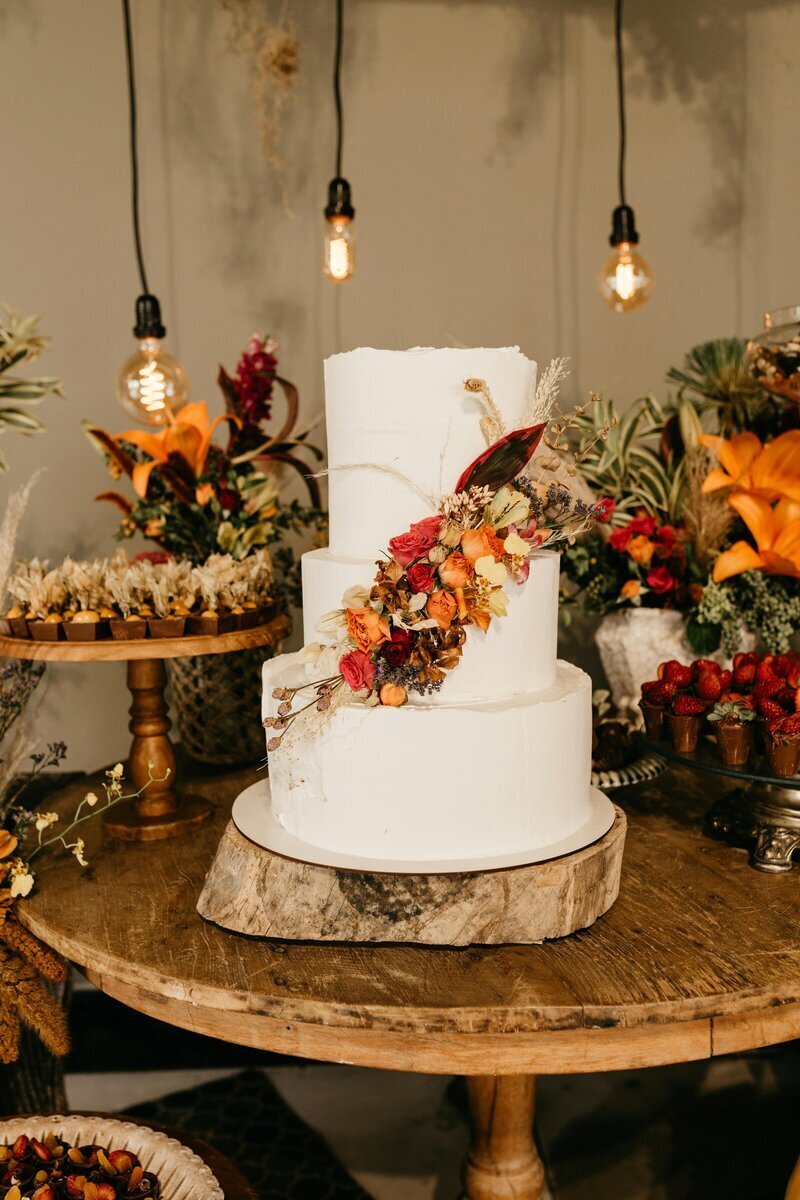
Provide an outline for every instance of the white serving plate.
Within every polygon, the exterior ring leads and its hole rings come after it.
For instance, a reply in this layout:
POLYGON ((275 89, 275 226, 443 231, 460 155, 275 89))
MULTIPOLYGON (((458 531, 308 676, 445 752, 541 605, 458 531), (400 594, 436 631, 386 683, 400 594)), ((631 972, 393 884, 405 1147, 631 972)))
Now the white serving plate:
POLYGON ((144 1126, 102 1116, 37 1116, 17 1117, 0 1121, 0 1143, 10 1144, 23 1133, 42 1141, 47 1133, 53 1133, 72 1145, 100 1144, 110 1149, 128 1149, 138 1157, 144 1169, 158 1175, 163 1200, 224 1200, 224 1194, 216 1178, 206 1163, 187 1146, 163 1133, 144 1126))
POLYGON ((367 858, 328 850, 303 841, 285 830, 272 811, 269 779, 263 779, 252 785, 239 795, 233 805, 232 816, 237 829, 252 842, 284 857, 317 865, 370 873, 409 874, 444 874, 505 869, 535 864, 576 852, 598 840, 610 830, 615 818, 614 806, 603 793, 593 787, 591 791, 592 812, 586 823, 568 837, 557 842, 509 854, 470 859, 418 862, 367 858))

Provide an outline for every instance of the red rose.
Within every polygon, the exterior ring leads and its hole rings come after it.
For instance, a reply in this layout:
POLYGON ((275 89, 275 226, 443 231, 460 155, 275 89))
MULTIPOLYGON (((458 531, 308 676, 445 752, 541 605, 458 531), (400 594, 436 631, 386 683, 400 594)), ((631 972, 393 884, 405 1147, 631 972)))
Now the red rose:
POLYGON ((341 673, 349 687, 355 692, 365 689, 371 689, 375 675, 375 666, 370 655, 362 651, 355 650, 342 657, 339 663, 341 673))
POLYGON ((633 536, 629 525, 614 530, 610 535, 608 540, 613 549, 621 552, 625 552, 633 536))
POLYGON ((380 652, 388 664, 393 667, 399 667, 407 661, 411 650, 411 634, 403 628, 396 628, 392 630, 391 640, 383 644, 380 652))
POLYGON ((651 570, 646 577, 646 584, 653 591, 659 594, 664 594, 674 589, 676 585, 676 580, 664 566, 660 566, 651 570))
POLYGON ((593 514, 596 520, 601 523, 607 523, 616 507, 616 502, 612 497, 607 497, 602 499, 593 506, 593 514))
POLYGON ((433 566, 426 562, 417 562, 409 567, 407 573, 409 584, 415 594, 422 593, 431 594, 436 587, 433 566))
POLYGON ((401 566, 407 567, 416 560, 424 556, 434 545, 444 519, 441 515, 434 515, 413 524, 408 532, 393 538, 389 542, 389 548, 393 556, 401 566))
POLYGON ((175 557, 173 553, 169 551, 143 551, 136 554, 131 561, 136 562, 146 562, 155 565, 163 564, 175 557))
POLYGON ((670 547, 682 537, 681 531, 670 525, 662 525, 656 531, 655 535, 657 540, 670 547))
POLYGON ((633 536, 640 534, 651 538, 657 527, 657 523, 654 517, 644 515, 634 518, 629 522, 627 527, 633 536))

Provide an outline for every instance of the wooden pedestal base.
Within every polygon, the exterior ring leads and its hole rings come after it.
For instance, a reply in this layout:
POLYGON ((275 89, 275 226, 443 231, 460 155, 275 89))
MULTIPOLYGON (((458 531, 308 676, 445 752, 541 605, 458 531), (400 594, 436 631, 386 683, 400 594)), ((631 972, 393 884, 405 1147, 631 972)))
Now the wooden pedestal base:
POLYGON ((581 851, 534 865, 489 871, 442 874, 397 874, 359 871, 323 866, 291 859, 253 844, 230 821, 223 835, 197 906, 200 915, 227 929, 253 936, 283 939, 361 942, 403 942, 442 945, 530 943, 563 936, 587 927, 611 907, 618 894, 626 825, 624 813, 616 807, 614 824, 605 836, 581 851))
POLYGON ((495 1077, 491 1076, 467 1077, 467 1085, 472 1122, 472 1140, 464 1169, 464 1191, 462 1200, 541 1200, 544 1184, 544 1170, 533 1139, 535 1079, 529 1075, 495 1077))
POLYGON ((208 818, 213 810, 208 802, 200 798, 181 795, 175 791, 176 756, 168 734, 171 726, 165 694, 166 678, 164 663, 161 659, 140 658, 129 661, 127 667, 127 681, 132 697, 129 728, 133 736, 128 762, 127 775, 134 790, 144 792, 137 800, 113 807, 105 819, 105 828, 109 836, 128 841, 154 841, 178 836, 208 818))

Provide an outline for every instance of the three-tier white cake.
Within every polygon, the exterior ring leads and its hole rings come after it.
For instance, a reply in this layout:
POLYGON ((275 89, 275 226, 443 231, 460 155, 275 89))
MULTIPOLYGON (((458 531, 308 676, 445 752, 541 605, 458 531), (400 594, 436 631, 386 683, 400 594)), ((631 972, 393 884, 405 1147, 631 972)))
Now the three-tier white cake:
MULTIPOLYGON (((512 588, 507 617, 493 621, 486 633, 471 625, 458 669, 449 672, 441 690, 397 708, 346 702, 285 740, 269 760, 271 816, 292 840, 318 850, 315 861, 344 856, 376 862, 443 863, 531 857, 548 848, 574 850, 603 834, 613 821, 612 805, 591 788, 591 683, 587 674, 556 656, 559 555, 542 550, 532 557, 528 582, 512 588)), ((353 585, 371 585, 377 560, 393 536, 432 512, 424 496, 451 493, 463 469, 485 449, 479 401, 464 390, 465 378, 486 379, 508 430, 521 426, 535 385, 536 365, 515 348, 497 349, 417 349, 401 352, 360 349, 332 357, 324 364, 330 476, 330 546, 302 559, 305 644, 324 641, 316 627, 323 615, 342 606, 342 594, 353 585)), ((276 715, 278 704, 272 691, 305 683, 315 672, 300 654, 286 654, 264 664, 263 717, 276 715)))

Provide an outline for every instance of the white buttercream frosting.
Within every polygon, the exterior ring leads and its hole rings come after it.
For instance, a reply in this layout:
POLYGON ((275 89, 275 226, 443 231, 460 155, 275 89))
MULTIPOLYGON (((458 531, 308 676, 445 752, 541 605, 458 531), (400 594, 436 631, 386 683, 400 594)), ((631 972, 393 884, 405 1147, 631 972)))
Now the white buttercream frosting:
MULTIPOLYGON (((300 839, 328 849, 373 858, 430 861, 490 856, 549 844, 570 835, 588 821, 590 814, 591 724, 591 680, 571 664, 560 663, 553 684, 544 691, 481 704, 442 705, 431 709, 370 707, 355 702, 342 705, 326 716, 324 725, 308 737, 288 735, 284 746, 269 759, 273 810, 285 829, 300 839)), ((278 704, 270 695, 274 687, 296 686, 306 675, 295 654, 264 664, 264 715, 274 715, 278 704)))
POLYGON ((330 528, 329 549, 334 556, 374 561, 392 537, 406 531, 411 523, 431 514, 431 506, 416 489, 393 475, 373 468, 385 464, 434 497, 451 492, 464 469, 487 447, 479 424, 483 411, 480 401, 463 388, 466 378, 484 378, 509 430, 521 426, 535 387, 536 365, 516 347, 499 349, 416 349, 408 351, 386 351, 363 348, 329 358, 324 365, 328 446, 330 528), (344 470, 357 464, 374 464, 366 469, 344 470))

